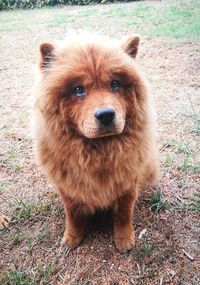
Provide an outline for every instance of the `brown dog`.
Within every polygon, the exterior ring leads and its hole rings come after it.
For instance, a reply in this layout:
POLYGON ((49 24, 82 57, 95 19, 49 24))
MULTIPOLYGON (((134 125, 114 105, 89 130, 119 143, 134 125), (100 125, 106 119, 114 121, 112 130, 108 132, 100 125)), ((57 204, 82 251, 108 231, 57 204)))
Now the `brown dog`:
POLYGON ((116 246, 119 251, 124 252, 131 249, 135 243, 135 236, 132 224, 134 206, 138 195, 138 189, 145 183, 155 183, 158 172, 158 159, 154 133, 154 126, 148 91, 145 83, 137 67, 134 59, 138 51, 139 37, 135 36, 129 37, 120 43, 106 38, 81 36, 70 37, 60 44, 43 43, 40 47, 40 77, 36 85, 35 115, 36 155, 39 163, 47 175, 57 186, 64 205, 67 218, 67 226, 62 241, 72 247, 76 247, 84 237, 85 224, 86 216, 100 209, 112 208, 114 223, 114 237, 116 246))

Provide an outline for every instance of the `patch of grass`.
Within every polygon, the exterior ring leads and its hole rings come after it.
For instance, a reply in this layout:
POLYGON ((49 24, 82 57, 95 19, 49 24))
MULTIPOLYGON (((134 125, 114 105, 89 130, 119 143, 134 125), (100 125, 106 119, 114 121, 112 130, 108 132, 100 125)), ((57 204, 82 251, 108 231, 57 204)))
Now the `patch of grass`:
POLYGON ((0 275, 0 284, 5 285, 36 285, 40 284, 43 285, 52 284, 51 281, 52 277, 56 274, 57 270, 57 269, 56 265, 52 263, 41 268, 37 268, 32 270, 28 272, 22 269, 19 269, 15 267, 11 270, 8 272, 2 274, 4 275, 0 275))
POLYGON ((185 171, 189 169, 190 168, 190 164, 189 157, 190 156, 186 155, 183 160, 182 170, 185 171))
POLYGON ((62 215, 64 211, 63 207, 57 207, 53 210, 53 214, 57 217, 61 216, 62 215))
POLYGON ((85 7, 85 8, 78 11, 78 17, 86 17, 94 15, 99 13, 99 9, 94 7, 85 7))
POLYGON ((200 23, 199 19, 200 7, 200 2, 193 0, 183 0, 181 1, 172 1, 164 3, 155 2, 150 4, 142 1, 137 2, 108 5, 94 7, 83 7, 71 10, 71 9, 66 10, 65 8, 55 9, 45 7, 45 9, 36 9, 25 11, 18 11, 2 12, 0 23, 0 31, 4 32, 25 30, 30 29, 38 29, 38 25, 42 25, 44 27, 55 26, 73 23, 73 27, 67 27, 70 28, 82 28, 83 24, 85 30, 90 29, 97 19, 101 20, 99 26, 102 30, 114 25, 118 29, 122 30, 128 27, 134 27, 135 32, 152 37, 162 37, 187 38, 192 38, 197 39, 200 35, 200 23))
POLYGON ((175 145, 179 153, 183 153, 187 155, 191 154, 193 152, 191 152, 189 144, 183 144, 179 142, 175 141, 174 145, 175 145))
POLYGON ((34 203, 32 203, 29 201, 24 199, 19 198, 15 199, 12 205, 12 206, 14 210, 14 217, 18 219, 27 219, 33 216, 38 215, 54 215, 55 217, 59 217, 63 212, 63 208, 61 207, 53 207, 53 206, 51 202, 52 201, 44 203, 39 201, 34 203))
POLYGON ((29 218, 36 213, 39 209, 39 207, 23 199, 18 198, 13 202, 13 206, 15 211, 15 217, 20 219, 25 218, 29 218))
POLYGON ((164 142, 163 146, 164 150, 166 148, 172 148, 178 152, 179 153, 181 153, 188 154, 188 155, 192 153, 191 148, 189 143, 184 143, 180 142, 177 140, 175 139, 171 139, 173 140, 170 140, 166 142, 164 142))
POLYGON ((0 181, 0 192, 5 190, 9 185, 9 182, 7 181, 0 181))
POLYGON ((145 201, 147 201, 150 205, 150 207, 153 212, 157 212, 161 210, 164 210, 168 208, 168 204, 167 201, 165 201, 163 197, 162 191, 163 190, 159 189, 157 191, 153 193, 151 197, 145 199, 145 201))
POLYGON ((27 243, 27 251, 29 254, 32 253, 33 249, 39 245, 44 244, 47 246, 52 242, 52 237, 50 231, 47 229, 42 229, 35 235, 30 235, 27 240, 26 245, 27 243))
POLYGON ((196 114, 193 115, 193 116, 195 123, 195 125, 193 129, 192 128, 192 132, 198 135, 200 135, 200 114, 199 116, 196 114))
POLYGON ((18 230, 13 237, 12 242, 11 240, 11 245, 15 246, 19 244, 20 244, 21 240, 22 242, 22 237, 20 232, 18 230))
POLYGON ((32 281, 30 276, 28 276, 26 272, 22 271, 19 271, 15 269, 13 269, 13 270, 6 273, 2 276, 2 280, 0 280, 2 285, 28 285, 32 284, 31 281, 32 281))
POLYGON ((37 214, 46 214, 50 213, 51 209, 51 205, 50 203, 46 204, 44 204, 40 202, 32 203, 24 199, 17 198, 13 203, 13 207, 15 212, 15 217, 19 219, 23 219, 23 218, 27 219, 37 214))
POLYGON ((57 16, 51 17, 50 18, 45 20, 46 19, 40 20, 36 23, 33 21, 33 25, 40 25, 55 26, 71 22, 72 22, 76 19, 71 15, 68 15, 66 12, 65 14, 61 14, 57 16))
POLYGON ((0 158, 0 166, 5 167, 3 168, 11 169, 15 171, 18 171, 22 169, 23 167, 19 160, 18 159, 18 155, 16 151, 12 149, 7 152, 1 157, 0 158))
POLYGON ((178 205, 178 209, 184 211, 190 211, 196 213, 200 213, 200 194, 197 193, 195 194, 191 197, 190 196, 189 201, 180 203, 178 205))
POLYGON ((193 212, 200 213, 200 194, 197 194, 193 196, 190 200, 190 202, 188 206, 188 209, 193 212))
POLYGON ((173 159, 173 154, 169 153, 168 153, 164 155, 164 162, 163 163, 165 167, 171 167, 173 165, 174 157, 173 159))
POLYGON ((200 164, 199 162, 195 163, 193 162, 192 164, 191 159, 191 155, 185 155, 182 160, 182 164, 178 167, 178 170, 187 171, 191 171, 195 173, 199 172, 200 170, 200 164))
POLYGON ((137 251, 136 249, 136 255, 139 260, 152 255, 155 248, 155 246, 147 239, 146 238, 140 248, 139 247, 137 251))

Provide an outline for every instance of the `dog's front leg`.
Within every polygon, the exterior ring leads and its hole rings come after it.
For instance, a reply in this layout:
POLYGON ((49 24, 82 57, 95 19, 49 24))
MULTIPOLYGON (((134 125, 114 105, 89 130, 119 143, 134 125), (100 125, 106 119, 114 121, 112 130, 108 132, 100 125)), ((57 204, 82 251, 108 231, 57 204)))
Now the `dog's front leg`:
POLYGON ((113 208, 114 224, 114 237, 116 248, 121 252, 125 252, 131 249, 135 244, 135 234, 134 229, 132 224, 133 212, 135 203, 137 196, 137 192, 129 192, 131 193, 127 193, 118 199, 115 204, 113 208))
POLYGON ((63 199, 65 209, 66 217, 66 226, 64 234, 62 241, 63 244, 67 244, 69 247, 74 248, 78 246, 82 240, 84 236, 85 228, 86 217, 82 211, 81 206, 81 205, 74 203, 71 201, 66 197, 62 197, 63 199))

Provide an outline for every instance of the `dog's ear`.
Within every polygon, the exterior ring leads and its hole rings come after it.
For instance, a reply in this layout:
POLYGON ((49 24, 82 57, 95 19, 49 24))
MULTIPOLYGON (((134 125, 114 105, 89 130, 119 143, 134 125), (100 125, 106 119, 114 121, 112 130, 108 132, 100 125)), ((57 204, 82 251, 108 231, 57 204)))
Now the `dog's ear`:
POLYGON ((126 38, 122 41, 122 48, 127 54, 133 58, 135 58, 137 54, 140 42, 140 36, 138 35, 132 35, 134 36, 130 36, 126 38))
POLYGON ((55 56, 55 46, 54 48, 53 44, 49 43, 42 43, 39 48, 40 50, 40 54, 39 65, 42 70, 44 70, 48 67, 50 62, 52 61, 55 56))

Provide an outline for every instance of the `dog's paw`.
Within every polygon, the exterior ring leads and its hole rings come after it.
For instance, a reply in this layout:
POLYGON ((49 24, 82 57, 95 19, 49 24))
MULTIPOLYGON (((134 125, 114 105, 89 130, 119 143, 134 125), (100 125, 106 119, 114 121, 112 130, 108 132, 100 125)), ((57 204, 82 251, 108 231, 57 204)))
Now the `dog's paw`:
POLYGON ((82 241, 82 237, 75 236, 70 234, 67 231, 66 234, 65 232, 61 242, 63 244, 61 245, 66 245, 73 249, 75 249, 81 242, 82 241))
POLYGON ((131 234, 126 236, 124 235, 117 235, 115 238, 115 244, 117 249, 120 253, 124 253, 132 249, 135 245, 135 235, 133 231, 131 234))
POLYGON ((10 218, 9 218, 6 216, 0 213, 0 230, 2 230, 6 228, 8 228, 10 222, 10 218))

